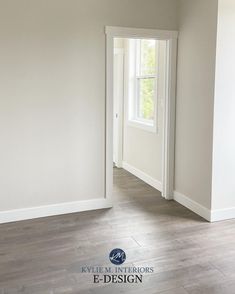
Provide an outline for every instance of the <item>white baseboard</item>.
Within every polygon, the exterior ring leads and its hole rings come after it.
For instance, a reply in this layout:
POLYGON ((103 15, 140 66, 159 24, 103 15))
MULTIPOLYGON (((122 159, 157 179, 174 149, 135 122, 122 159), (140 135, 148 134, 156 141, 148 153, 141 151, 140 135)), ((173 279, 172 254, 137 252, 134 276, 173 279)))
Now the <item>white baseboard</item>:
POLYGON ((225 220, 231 219, 235 218, 235 207, 231 207, 233 208, 220 209, 212 210, 211 213, 211 221, 213 222, 225 220))
MULTIPOLYGON (((211 215, 211 210, 210 210, 196 202, 192 200, 188 197, 176 191, 174 191, 174 200, 200 216, 208 221, 215 221, 211 215)), ((143 172, 129 164, 123 161, 122 166, 123 168, 148 184, 153 187, 160 191, 162 191, 162 183, 143 172)), ((234 209, 234 215, 235 213, 235 207, 234 209)))
POLYGON ((112 201, 105 199, 96 199, 81 201, 69 202, 43 206, 27 208, 11 210, 7 211, 0 211, 0 223, 5 223, 24 220, 44 217, 72 213, 92 210, 108 208, 112 207, 112 201))
POLYGON ((210 222, 222 221, 225 220, 234 219, 235 217, 235 207, 230 208, 222 209, 211 210, 190 199, 190 198, 176 191, 174 191, 174 200, 181 204, 210 222))
POLYGON ((211 210, 210 210, 196 202, 192 200, 188 197, 176 191, 174 191, 174 200, 197 214, 208 221, 211 221, 211 210))
POLYGON ((123 169, 124 169, 131 173, 145 182, 159 191, 162 192, 162 183, 159 181, 153 178, 140 170, 125 162, 122 162, 122 165, 123 169))
MULTIPOLYGON (((112 208, 112 201, 107 199, 93 199, 91 200, 79 201, 63 203, 56 204, 36 207, 27 208, 4 211, 0 211, 0 224, 5 223, 38 218, 66 214, 87 211, 99 209, 112 208)), ((235 218, 235 207, 231 208, 224 209, 210 210, 206 208, 198 203, 192 200, 188 197, 178 192, 174 191, 174 200, 202 217, 208 221, 213 222, 231 219, 235 218)), ((155 188, 160 191, 161 187, 161 183, 152 178, 138 170, 130 166, 129 164, 123 163, 123 168, 130 172, 144 181, 155 188)))

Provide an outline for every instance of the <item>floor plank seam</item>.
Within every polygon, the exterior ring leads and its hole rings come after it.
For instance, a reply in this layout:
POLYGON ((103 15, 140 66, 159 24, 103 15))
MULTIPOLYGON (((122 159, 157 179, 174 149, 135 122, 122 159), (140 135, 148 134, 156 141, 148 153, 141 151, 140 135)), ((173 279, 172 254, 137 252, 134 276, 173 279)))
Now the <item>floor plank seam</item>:
POLYGON ((132 236, 130 237, 136 242, 139 247, 142 247, 140 243, 132 236))

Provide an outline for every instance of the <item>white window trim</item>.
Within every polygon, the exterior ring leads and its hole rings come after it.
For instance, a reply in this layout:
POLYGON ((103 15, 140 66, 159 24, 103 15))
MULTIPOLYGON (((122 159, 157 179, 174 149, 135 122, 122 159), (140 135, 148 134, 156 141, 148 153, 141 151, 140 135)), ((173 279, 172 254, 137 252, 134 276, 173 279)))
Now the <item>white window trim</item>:
MULTIPOLYGON (((134 77, 131 77, 129 70, 131 65, 130 56, 130 52, 134 48, 130 48, 130 44, 131 40, 128 40, 127 49, 127 53, 125 65, 125 76, 127 80, 125 88, 126 88, 125 93, 126 98, 125 101, 127 102, 126 107, 127 107, 126 120, 126 124, 131 127, 135 127, 149 132, 158 133, 158 107, 159 95, 158 91, 159 75, 159 53, 160 45, 158 41, 156 44, 156 75, 145 75, 139 76, 140 79, 146 76, 147 78, 152 77, 156 79, 155 87, 154 104, 154 118, 152 124, 152 120, 140 119, 136 119, 136 114, 132 114, 133 108, 137 108, 137 94, 138 96, 137 86, 138 72, 136 68, 137 62, 137 53, 136 55, 137 50, 135 48, 134 60, 131 62, 134 63, 135 67, 134 77), (134 84, 130 87, 130 79, 134 79, 134 84)), ((135 112, 138 110, 136 109, 133 111, 135 112)), ((131 55, 133 56, 133 51, 131 55)))

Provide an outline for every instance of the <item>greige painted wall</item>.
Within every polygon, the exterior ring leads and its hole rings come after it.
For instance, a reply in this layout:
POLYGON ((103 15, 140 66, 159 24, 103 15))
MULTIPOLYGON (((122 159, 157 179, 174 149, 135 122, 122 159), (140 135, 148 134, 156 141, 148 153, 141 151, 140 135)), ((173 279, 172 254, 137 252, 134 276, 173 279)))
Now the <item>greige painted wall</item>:
POLYGON ((214 85, 215 75, 216 36, 217 28, 217 0, 179 0, 179 27, 178 70, 177 98, 176 117, 176 148, 175 171, 175 189, 179 192, 187 196, 191 199, 208 208, 211 208, 211 190, 212 168, 212 146, 213 124, 214 85))
POLYGON ((73 201, 104 197, 105 115, 105 40, 104 25, 165 29, 177 29, 177 0, 171 0, 60 0, 0 0, 0 139, 0 211, 73 201))

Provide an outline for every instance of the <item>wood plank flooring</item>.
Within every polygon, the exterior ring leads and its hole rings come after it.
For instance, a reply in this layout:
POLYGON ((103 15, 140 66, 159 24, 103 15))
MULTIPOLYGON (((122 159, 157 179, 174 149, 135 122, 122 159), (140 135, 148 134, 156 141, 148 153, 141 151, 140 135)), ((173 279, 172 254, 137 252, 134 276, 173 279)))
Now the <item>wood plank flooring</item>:
POLYGON ((66 215, 0 225, 0 294, 13 294, 17 293, 30 294, 94 293, 111 294, 116 293, 205 294, 235 294, 235 220, 210 224, 180 205, 173 201, 167 201, 161 198, 160 193, 127 172, 114 168, 114 208, 110 209, 66 215), (149 267, 154 267, 154 274, 144 274, 142 284, 93 284, 93 274, 81 274, 81 266, 111 266, 108 256, 110 251, 117 247, 124 249, 127 256, 124 266, 149 267))

